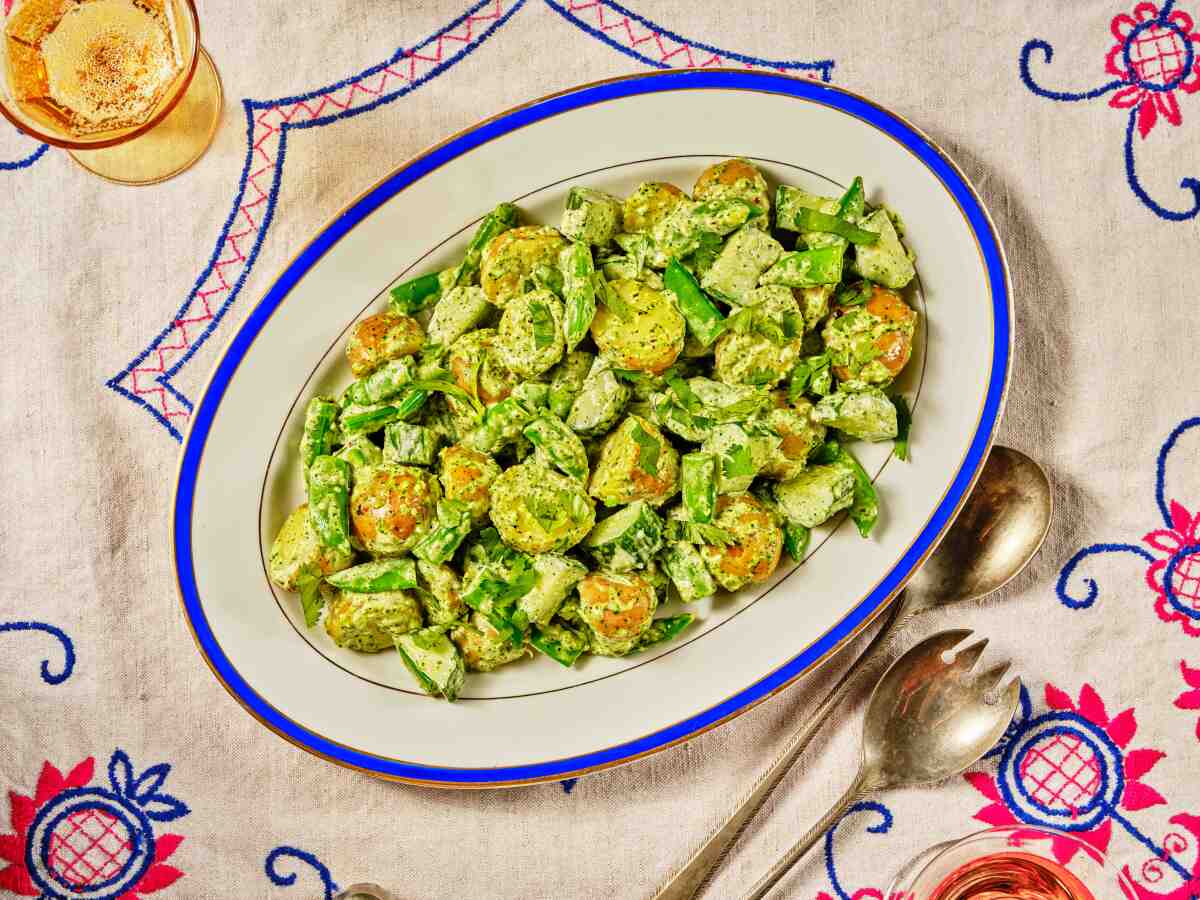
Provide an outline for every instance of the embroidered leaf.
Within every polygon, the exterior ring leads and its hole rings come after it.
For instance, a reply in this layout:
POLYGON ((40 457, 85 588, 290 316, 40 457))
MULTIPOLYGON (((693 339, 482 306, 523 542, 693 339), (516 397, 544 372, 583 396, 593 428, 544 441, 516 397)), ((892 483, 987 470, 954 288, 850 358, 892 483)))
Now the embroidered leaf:
POLYGON ((65 778, 65 787, 70 788, 81 787, 87 785, 92 780, 94 773, 94 758, 90 757, 77 764, 65 778))
POLYGON ((169 886, 183 876, 183 872, 169 865, 156 864, 150 867, 138 882, 136 889, 138 893, 148 893, 157 891, 169 886))
POLYGON ((1087 719, 1103 727, 1109 724, 1109 718, 1104 703, 1095 690, 1090 684, 1084 683, 1080 691, 1078 710, 1087 719))
POLYGON ((31 879, 23 865, 14 864, 0 870, 0 887, 17 895, 37 897, 41 895, 41 891, 34 887, 31 879))
POLYGON ((1136 749, 1126 754, 1124 758, 1124 776, 1130 781, 1138 779, 1149 772, 1166 754, 1158 750, 1152 749, 1136 749))
POLYGON ((140 803, 154 795, 162 786, 170 771, 170 766, 165 763, 160 763, 145 770, 138 778, 133 786, 133 798, 140 803))
POLYGON ((10 823, 13 830, 19 835, 24 836, 35 815, 36 807, 32 799, 26 796, 10 791, 9 795, 10 811, 10 823))
POLYGON ((1170 510, 1172 525, 1175 531, 1182 535, 1188 535, 1192 522, 1192 517, 1185 507, 1177 501, 1173 500, 1170 505, 1170 510))
POLYGON ((985 797, 994 802, 1002 802, 1002 798, 992 776, 982 772, 966 772, 964 777, 971 785, 985 797))
POLYGON ((1137 725, 1133 709, 1127 709, 1113 718, 1109 723, 1107 730, 1109 735, 1117 746, 1124 749, 1136 734, 1137 725))
POLYGON ((168 794, 159 793, 140 803, 147 817, 155 821, 167 822, 189 814, 191 809, 181 801, 168 794))
POLYGON ((0 835, 0 859, 10 863, 19 864, 23 864, 24 852, 24 842, 19 835, 11 834, 0 835))
POLYGON ((1184 681, 1190 686, 1196 688, 1200 688, 1200 667, 1194 668, 1190 668, 1185 662, 1181 661, 1181 671, 1184 681))
POLYGON ((133 768, 127 754, 119 748, 114 751, 108 766, 108 775, 110 783, 114 792, 122 796, 128 796, 130 788, 134 781, 133 768))
POLYGON ((630 434, 639 448, 638 463, 640 468, 648 475, 657 477, 658 471, 658 463, 661 450, 660 443, 635 422, 630 434))
POLYGON ((59 770, 48 761, 45 761, 39 777, 35 793, 34 804, 39 807, 63 790, 65 786, 65 782, 59 770))
POLYGON ((996 827, 1014 824, 1016 820, 1012 813, 1001 803, 992 803, 977 812, 973 818, 996 827))
POLYGON ((1142 539, 1148 545, 1158 550, 1169 553, 1175 553, 1181 548, 1182 544, 1179 536, 1176 532, 1164 529, 1157 529, 1144 535, 1142 539))
POLYGON ((1047 683, 1045 687, 1045 702, 1051 709, 1060 710, 1075 710, 1075 705, 1073 701, 1067 693, 1057 688, 1051 684, 1047 683))
POLYGON ((169 858, 178 848, 184 839, 183 835, 173 834, 164 834, 157 838, 155 844, 155 849, 154 862, 159 863, 163 862, 169 858))
POLYGON ((1120 804, 1122 808, 1131 811, 1135 811, 1157 805, 1165 804, 1166 800, 1156 790, 1140 782, 1131 781, 1126 784, 1124 793, 1120 804))
POLYGON ((1154 101, 1148 93, 1139 106, 1137 114, 1139 135, 1144 139, 1148 136, 1156 123, 1157 119, 1157 113, 1154 101))

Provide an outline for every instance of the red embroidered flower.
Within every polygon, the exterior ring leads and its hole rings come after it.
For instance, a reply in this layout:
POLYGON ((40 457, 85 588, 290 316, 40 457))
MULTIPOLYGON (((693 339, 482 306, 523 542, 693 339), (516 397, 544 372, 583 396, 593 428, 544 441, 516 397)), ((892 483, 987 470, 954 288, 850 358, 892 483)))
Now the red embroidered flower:
MULTIPOLYGON (((1122 753, 1124 785, 1119 802, 1120 809, 1134 811, 1165 803, 1165 799, 1154 789, 1141 781, 1166 754, 1150 749, 1125 750, 1136 734, 1137 724, 1132 707, 1110 718, 1102 699, 1090 685, 1084 683, 1077 703, 1065 692, 1047 683, 1045 690, 1045 702, 1053 710, 1075 712, 1104 732, 1122 753)), ((1019 826, 1024 824, 1006 804, 994 776, 980 771, 965 774, 966 780, 990 802, 973 817, 992 826, 1019 826)), ((1089 800, 1089 790, 1094 796, 1094 786, 1088 780, 1087 774, 1096 764, 1093 758, 1081 755, 1083 748, 1075 747, 1074 754, 1055 760, 1054 765, 1059 774, 1066 774, 1076 795, 1065 797, 1063 784, 1056 788, 1067 804, 1089 800), (1068 772, 1063 764, 1068 758, 1077 765, 1068 772)), ((1104 853, 1111 839, 1112 821, 1107 816, 1093 828, 1070 832, 1074 838, 1089 844, 1104 853)), ((1052 851, 1056 859, 1064 863, 1069 861, 1079 849, 1074 841, 1056 838, 1052 842, 1052 851)))
POLYGON ((1159 595, 1155 605, 1156 614, 1165 622, 1178 622, 1189 636, 1200 636, 1200 551, 1190 552, 1176 560, 1181 550, 1200 544, 1200 515, 1193 516, 1178 502, 1172 501, 1170 508, 1172 528, 1151 531, 1143 537, 1144 543, 1165 556, 1151 564, 1146 573, 1147 584, 1159 595), (1171 565, 1171 596, 1168 595, 1165 579, 1166 569, 1171 565))
MULTIPOLYGON (((0 835, 0 860, 8 864, 0 870, 0 889, 22 896, 38 896, 42 893, 35 884, 26 866, 26 853, 30 827, 42 807, 67 790, 86 787, 94 775, 94 758, 88 758, 74 767, 65 777, 48 761, 44 763, 33 798, 9 791, 10 823, 13 833, 0 835)), ((163 863, 176 851, 183 839, 182 835, 164 834, 155 838, 154 859, 134 885, 115 900, 137 900, 141 895, 155 892, 171 885, 183 875, 182 871, 163 863)), ((64 875, 82 886, 92 881, 102 880, 112 875, 103 862, 97 862, 95 854, 85 859, 78 845, 72 847, 64 840, 59 843, 64 853, 68 851, 76 853, 76 865, 66 864, 64 875)), ((120 868, 120 847, 112 852, 109 865, 120 868)), ((95 813, 91 823, 79 822, 79 833, 86 834, 86 827, 95 827, 95 813)), ((91 850, 101 843, 96 841, 91 850)))
MULTIPOLYGON (((1181 671, 1184 682, 1193 690, 1182 692, 1174 701, 1177 708, 1188 710, 1200 710, 1200 668, 1189 668, 1186 663, 1181 661, 1181 671)), ((1196 728, 1196 738, 1200 741, 1200 720, 1198 718, 1196 728)))
POLYGON ((1137 108, 1139 134, 1145 139, 1155 125, 1160 114, 1172 125, 1177 126, 1183 121, 1175 90, 1191 93, 1200 90, 1200 33, 1195 30, 1192 16, 1181 10, 1172 10, 1163 21, 1158 6, 1149 2, 1142 2, 1135 7, 1132 15, 1124 13, 1115 16, 1110 27, 1116 42, 1106 56, 1105 71, 1131 83, 1116 92, 1109 100, 1110 107, 1129 109, 1137 108))

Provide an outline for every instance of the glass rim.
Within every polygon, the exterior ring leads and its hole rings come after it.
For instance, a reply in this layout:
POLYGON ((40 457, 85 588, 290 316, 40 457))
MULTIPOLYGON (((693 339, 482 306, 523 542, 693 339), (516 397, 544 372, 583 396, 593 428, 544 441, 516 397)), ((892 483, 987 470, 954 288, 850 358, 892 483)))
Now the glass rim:
POLYGON ((21 120, 10 110, 6 101, 0 95, 0 114, 22 133, 53 146, 71 150, 94 150, 117 146, 142 135, 159 124, 174 109, 188 89, 198 66, 201 45, 199 19, 194 0, 177 0, 190 14, 194 38, 192 51, 183 76, 178 87, 158 111, 150 119, 126 133, 116 137, 91 141, 80 141, 49 134, 21 120))
MULTIPOLYGON (((1052 838, 1069 840, 1076 844, 1105 875, 1115 875, 1119 887, 1123 891, 1132 887, 1122 871, 1115 867, 1104 852, 1069 832, 1045 826, 1013 824, 991 827, 970 833, 949 841, 909 875, 904 872, 905 864, 893 880, 888 893, 893 897, 898 892, 911 893, 911 886, 915 884, 949 854, 977 840, 1009 834, 1027 833, 1052 838)), ((922 854, 918 854, 909 864, 916 861, 922 854)), ((1054 858, 1047 851, 1046 858, 1054 858)), ((1109 896, 1105 894, 1097 897, 1109 896)))

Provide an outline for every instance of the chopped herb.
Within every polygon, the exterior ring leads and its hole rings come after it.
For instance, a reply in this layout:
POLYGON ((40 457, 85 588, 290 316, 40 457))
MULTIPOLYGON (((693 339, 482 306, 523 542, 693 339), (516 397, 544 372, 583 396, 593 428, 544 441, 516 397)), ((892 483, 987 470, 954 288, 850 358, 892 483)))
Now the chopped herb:
POLYGON ((540 302, 532 302, 529 307, 532 323, 535 347, 540 350, 554 344, 556 336, 556 330, 553 316, 547 304, 540 302))
POLYGON ((730 546, 737 543, 735 537, 727 530, 713 524, 682 521, 675 519, 668 520, 667 536, 670 541, 697 544, 706 544, 719 547, 730 546))
POLYGON ((731 479, 744 476, 752 476, 756 474, 757 470, 754 464, 752 453, 748 444, 741 444, 736 446, 727 454, 723 454, 722 461, 722 470, 725 477, 731 479))
POLYGON ((320 592, 320 577, 309 573, 305 573, 296 578, 301 599, 302 609, 306 626, 310 628, 316 625, 324 604, 324 599, 320 592))
POLYGON ((667 382, 678 400, 689 413, 698 414, 702 409, 702 402, 683 378, 676 376, 668 378, 667 382))
POLYGON ((794 402, 798 400, 807 392, 817 376, 823 372, 828 373, 830 361, 827 353, 802 358, 794 365, 790 378, 788 392, 789 401, 794 402))
POLYGON ((870 298, 875 287, 870 281, 864 280, 841 290, 834 298, 833 306, 845 308, 862 305, 870 298))
POLYGON ((659 441, 643 429, 635 422, 631 434, 634 441, 638 446, 639 450, 638 465, 646 474, 657 477, 658 473, 658 464, 661 448, 659 441))
POLYGON ((878 233, 862 229, 845 219, 808 208, 801 208, 796 210, 794 217, 794 223, 800 230, 822 232, 836 235, 844 238, 852 243, 868 245, 876 243, 880 237, 878 233))
POLYGON ((854 498, 849 514, 863 538, 868 537, 878 518, 878 496, 869 476, 855 457, 835 440, 829 440, 815 454, 815 461, 822 464, 839 464, 845 466, 851 470, 855 478, 854 498))
POLYGON ((478 416, 482 416, 485 411, 481 402, 474 396, 451 381, 442 379, 430 379, 410 382, 409 389, 414 392, 440 392, 464 402, 474 410, 478 416))

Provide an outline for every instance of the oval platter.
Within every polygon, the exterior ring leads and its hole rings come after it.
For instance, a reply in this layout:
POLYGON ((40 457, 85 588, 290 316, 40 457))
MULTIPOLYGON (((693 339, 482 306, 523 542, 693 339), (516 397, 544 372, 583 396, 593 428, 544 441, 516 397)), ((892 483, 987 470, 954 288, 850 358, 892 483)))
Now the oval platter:
POLYGON ((745 71, 659 72, 583 86, 511 110, 451 138, 384 177, 331 221, 290 263, 240 327, 210 379, 183 449, 173 513, 173 541, 182 605, 199 650, 214 674, 243 707, 274 732, 319 757, 384 778, 449 787, 493 787, 567 778, 637 759, 727 722, 821 663, 883 610, 939 540, 974 484, 993 439, 1009 376, 1013 323, 1008 273, 1000 241, 981 200, 956 165, 914 126, 863 97, 811 80, 745 71), (922 315, 914 355, 899 384, 915 411, 910 461, 891 458, 891 443, 855 446, 881 493, 882 519, 868 541, 843 519, 816 531, 803 564, 784 563, 768 584, 700 605, 698 622, 674 642, 624 660, 590 657, 571 670, 540 657, 470 678, 459 702, 447 705, 419 694, 395 653, 364 655, 334 647, 320 628, 306 630, 296 597, 272 589, 263 564, 272 538, 286 514, 304 499, 294 456, 307 396, 336 391, 351 379, 341 348, 353 322, 384 307, 389 285, 456 262, 480 218, 500 201, 515 200, 532 222, 557 223, 567 188, 582 183, 625 196, 642 180, 672 181, 688 190, 702 168, 729 155, 752 158, 772 183, 786 182, 829 196, 862 174, 871 200, 901 212, 920 275, 907 297, 922 315))

